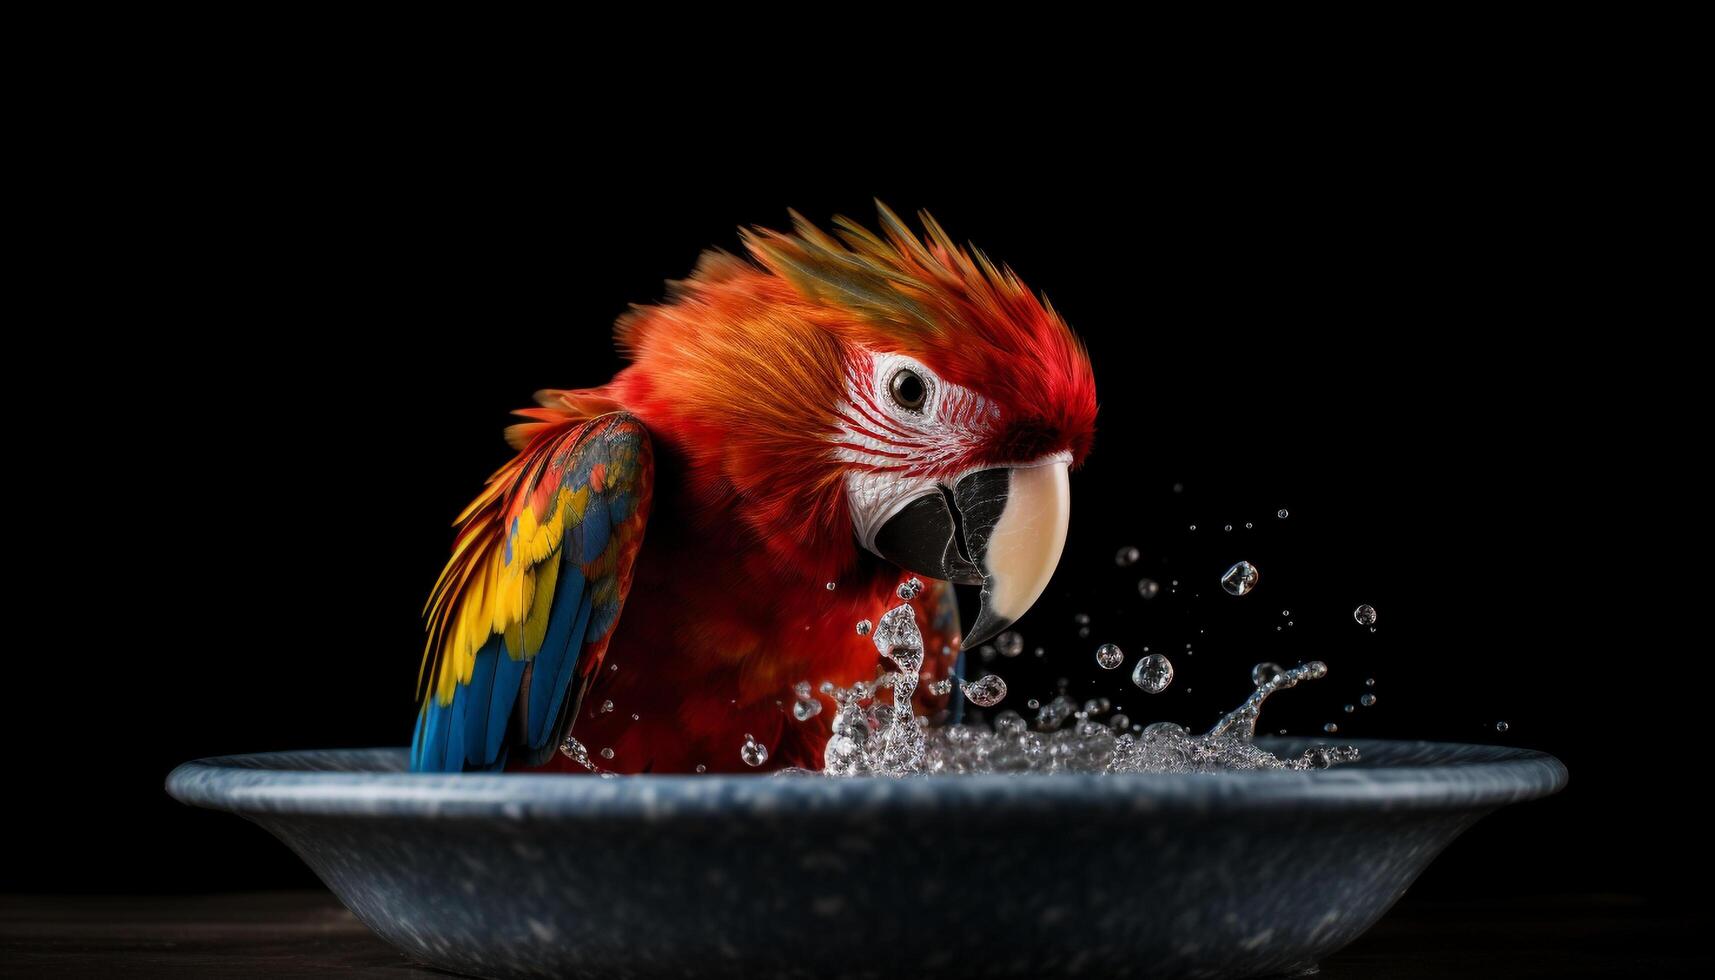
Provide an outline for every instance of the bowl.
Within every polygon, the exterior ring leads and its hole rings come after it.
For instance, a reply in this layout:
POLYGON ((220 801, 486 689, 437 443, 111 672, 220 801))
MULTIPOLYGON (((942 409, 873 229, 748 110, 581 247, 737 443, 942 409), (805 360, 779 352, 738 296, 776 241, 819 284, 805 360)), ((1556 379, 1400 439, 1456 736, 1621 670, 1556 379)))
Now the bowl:
MULTIPOLYGON (((266 828, 297 853, 365 924, 410 956, 441 969, 478 976, 659 977, 1061 976, 1248 977, 1301 974, 1360 935, 1391 906, 1436 855, 1473 822, 1499 806, 1552 794, 1567 782, 1565 766, 1543 753, 1499 746, 1354 740, 1363 761, 1326 770, 1130 775, 957 775, 898 779, 689 775, 594 776, 409 773, 404 749, 309 751, 210 758, 186 763, 168 776, 167 791, 185 803, 234 812, 266 828)), ((1260 739, 1281 755, 1323 743, 1305 739, 1260 739)))

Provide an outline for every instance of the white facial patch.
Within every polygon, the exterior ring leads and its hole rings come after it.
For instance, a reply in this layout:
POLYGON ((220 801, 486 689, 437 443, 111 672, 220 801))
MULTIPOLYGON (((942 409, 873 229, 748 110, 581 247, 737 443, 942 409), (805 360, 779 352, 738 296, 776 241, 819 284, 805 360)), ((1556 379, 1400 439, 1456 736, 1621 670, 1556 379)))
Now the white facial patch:
POLYGON ((857 535, 864 546, 872 549, 878 529, 914 499, 939 493, 939 483, 953 484, 964 472, 948 472, 986 440, 998 424, 999 408, 983 396, 940 378, 915 359, 899 353, 874 353, 860 349, 847 358, 846 395, 836 412, 840 428, 834 439, 836 458, 848 463, 848 501, 857 535), (895 374, 909 369, 922 381, 925 390, 923 404, 914 410, 897 404, 891 392, 895 374))

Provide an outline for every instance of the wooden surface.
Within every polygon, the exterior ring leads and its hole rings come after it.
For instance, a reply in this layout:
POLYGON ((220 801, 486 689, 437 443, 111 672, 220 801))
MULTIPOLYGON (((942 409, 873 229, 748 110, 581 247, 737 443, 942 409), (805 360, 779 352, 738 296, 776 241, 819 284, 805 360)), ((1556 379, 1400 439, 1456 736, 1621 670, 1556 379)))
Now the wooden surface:
MULTIPOLYGON (((0 976, 245 977, 321 977, 336 972, 348 977, 443 977, 449 975, 414 965, 369 932, 327 892, 288 892, 169 897, 7 896, 0 899, 0 976)), ((1448 904, 1405 902, 1360 941, 1323 964, 1323 980, 1381 977, 1402 980, 1421 978, 1654 978, 1710 975, 1711 959, 1701 948, 1706 922, 1691 910, 1654 907, 1637 899, 1591 897, 1448 904)))

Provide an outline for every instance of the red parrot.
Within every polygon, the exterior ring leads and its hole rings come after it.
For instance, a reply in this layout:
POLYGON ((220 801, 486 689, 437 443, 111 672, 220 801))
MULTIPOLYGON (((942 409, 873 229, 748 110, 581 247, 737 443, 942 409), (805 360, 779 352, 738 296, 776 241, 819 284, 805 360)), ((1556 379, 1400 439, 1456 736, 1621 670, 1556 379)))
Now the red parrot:
MULTIPOLYGON (((616 340, 631 362, 605 386, 543 392, 506 435, 517 452, 458 519, 455 549, 427 604, 426 693, 413 740, 411 767, 422 772, 489 769, 585 771, 578 744, 597 768, 617 772, 752 771, 747 735, 768 752, 763 767, 821 768, 831 709, 801 721, 792 713, 798 683, 848 685, 877 675, 878 650, 855 626, 900 603, 895 590, 915 573, 928 581, 912 602, 925 629, 925 681, 949 676, 962 648, 987 641, 1024 613, 1044 590, 1063 548, 1069 513, 1068 472, 1089 452, 1098 404, 1087 352, 1059 315, 1007 269, 955 244, 926 212, 922 238, 879 203, 880 234, 840 217, 830 235, 793 214, 793 231, 742 230, 747 257, 711 250, 659 305, 636 306, 616 323, 616 340), (981 611, 961 643, 950 581, 981 586, 981 611)), ((944 718, 948 700, 923 683, 917 708, 944 718)))

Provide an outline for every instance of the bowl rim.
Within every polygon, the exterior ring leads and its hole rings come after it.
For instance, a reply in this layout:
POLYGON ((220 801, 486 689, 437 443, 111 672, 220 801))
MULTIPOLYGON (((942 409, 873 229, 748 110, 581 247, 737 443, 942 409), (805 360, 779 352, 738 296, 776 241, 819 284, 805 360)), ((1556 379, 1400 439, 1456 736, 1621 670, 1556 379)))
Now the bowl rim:
MULTIPOLYGON (((950 812, 1093 811, 1232 813, 1279 809, 1337 811, 1480 811, 1556 793, 1568 783, 1567 767, 1550 754, 1524 748, 1427 741, 1342 739, 1367 756, 1385 750, 1440 754, 1448 762, 1303 771, 1253 771, 1188 774, 963 774, 916 777, 772 778, 759 774, 651 774, 609 778, 559 774, 415 773, 378 768, 403 762, 406 748, 330 749, 207 757, 186 762, 167 775, 165 791, 183 803, 248 815, 302 815, 379 818, 611 820, 615 818, 709 817, 747 811, 762 815, 790 808, 807 812, 929 808, 950 812), (376 767, 366 771, 340 770, 355 764, 376 767)), ((1277 746, 1325 744, 1327 740, 1269 738, 1258 743, 1277 746)))

